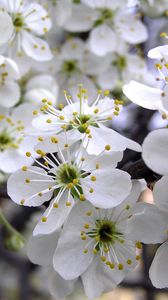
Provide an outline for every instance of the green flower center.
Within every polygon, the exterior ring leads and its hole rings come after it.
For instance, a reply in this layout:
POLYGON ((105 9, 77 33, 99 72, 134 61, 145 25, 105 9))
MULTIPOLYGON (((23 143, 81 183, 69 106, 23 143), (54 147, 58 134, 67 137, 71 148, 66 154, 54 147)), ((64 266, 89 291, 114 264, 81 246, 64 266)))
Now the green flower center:
POLYGON ((59 169, 57 172, 57 179, 58 179, 60 183, 67 185, 74 182, 74 180, 79 178, 79 174, 77 168, 76 168, 72 165, 67 164, 63 164, 59 169))
POLYGON ((72 126, 77 127, 77 129, 78 129, 80 133, 85 133, 87 130, 89 125, 97 127, 98 125, 94 122, 96 121, 92 120, 91 121, 92 117, 91 115, 84 115, 80 114, 82 115, 75 115, 75 117, 73 121, 71 123, 72 126))
POLYGON ((4 131, 0 132, 0 151, 3 151, 11 146, 13 142, 13 140, 10 136, 6 131, 7 130, 2 130, 4 131))
POLYGON ((21 14, 18 13, 17 15, 16 13, 13 23, 17 31, 18 31, 22 28, 24 27, 25 23, 24 24, 24 19, 21 14))
POLYGON ((69 61, 65 61, 63 64, 63 71, 67 73, 71 73, 75 71, 76 69, 77 71, 77 67, 76 62, 75 60, 67 60, 69 61))
POLYGON ((114 17, 114 11, 108 8, 102 8, 104 9, 100 9, 100 18, 95 21, 94 26, 95 27, 96 27, 103 24, 104 23, 108 22, 112 22, 114 17))
POLYGON ((124 56, 118 56, 117 60, 113 62, 113 65, 118 67, 119 71, 122 71, 126 68, 127 64, 126 57, 124 56))

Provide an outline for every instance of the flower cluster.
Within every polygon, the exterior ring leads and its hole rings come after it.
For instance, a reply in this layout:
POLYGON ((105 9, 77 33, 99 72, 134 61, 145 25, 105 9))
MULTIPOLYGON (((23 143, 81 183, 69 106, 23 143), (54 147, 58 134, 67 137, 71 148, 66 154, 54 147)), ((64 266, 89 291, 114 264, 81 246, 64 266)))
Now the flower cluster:
MULTIPOLYGON (((48 268, 48 286, 52 296, 63 299, 69 296, 81 285, 88 299, 94 299, 112 290, 132 271, 139 265, 142 249, 142 243, 153 244, 162 244, 158 249, 150 269, 150 278, 154 286, 161 288, 168 287, 166 258, 168 249, 167 215, 168 211, 167 197, 168 189, 168 130, 167 126, 168 112, 168 45, 163 43, 168 37, 165 29, 167 25, 168 1, 152 0, 139 1, 131 0, 112 1, 108 0, 59 0, 55 1, 31 0, 0 0, 0 175, 6 183, 9 197, 19 206, 39 207, 39 217, 27 245, 27 255, 32 262, 48 268), (137 131, 141 126, 141 115, 139 119, 137 105, 160 113, 164 122, 164 127, 151 132, 145 137, 151 128, 137 131), (141 158, 141 152, 143 160, 158 181, 152 183, 153 203, 149 204, 142 200, 142 193, 150 184, 144 174, 136 169, 134 177, 127 167, 141 158), (149 61, 146 57, 147 50, 149 61), (151 38, 151 27, 153 34, 151 38)), ((8 229, 18 240, 22 237, 8 225, 8 229)), ((5 224, 0 210, 0 224, 5 224)))

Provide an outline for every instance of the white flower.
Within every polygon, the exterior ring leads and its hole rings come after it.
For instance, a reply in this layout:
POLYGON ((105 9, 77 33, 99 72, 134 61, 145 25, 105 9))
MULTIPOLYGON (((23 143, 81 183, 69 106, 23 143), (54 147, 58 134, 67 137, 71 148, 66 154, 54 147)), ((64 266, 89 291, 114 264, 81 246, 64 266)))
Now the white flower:
POLYGON ((109 90, 116 88, 118 84, 121 84, 121 82, 124 84, 128 82, 133 78, 142 82, 148 83, 149 82, 153 82, 154 78, 147 68, 145 61, 139 56, 136 54, 125 53, 121 54, 114 54, 109 67, 102 73, 98 75, 98 82, 101 88, 106 89, 111 89, 109 90))
MULTIPOLYGON (((70 96, 65 92, 65 95, 68 105, 64 107, 61 111, 53 107, 47 100, 43 100, 44 104, 41 110, 45 112, 45 114, 41 115, 33 120, 33 126, 39 130, 43 130, 49 134, 58 134, 64 130, 71 131, 78 136, 78 138, 83 140, 83 143, 89 154, 98 154, 103 151, 108 144, 109 150, 116 151, 122 151, 128 148, 132 149, 136 151, 141 151, 140 146, 136 143, 124 137, 115 131, 110 129, 103 125, 107 120, 111 120, 114 116, 118 115, 122 101, 110 99, 110 98, 105 96, 103 99, 101 96, 101 91, 98 95, 97 99, 89 106, 86 94, 88 92, 80 86, 77 95, 78 103, 73 103, 70 96)), ((109 92, 105 90, 105 95, 109 95, 109 92)))
POLYGON ((148 134, 143 143, 142 150, 143 148, 142 155, 142 156, 147 166, 157 173, 163 175, 168 174, 168 154, 167 156, 168 150, 168 128, 163 128, 165 129, 160 129, 153 131, 152 132, 148 134))
POLYGON ((123 89, 123 93, 134 103, 139 105, 145 108, 153 110, 158 110, 162 113, 166 113, 168 106, 168 99, 167 95, 168 91, 167 85, 166 84, 165 89, 151 87, 132 80, 132 81, 125 85, 124 85, 123 89))
POLYGON ((140 182, 134 181, 131 193, 121 205, 113 209, 107 210, 97 209, 88 202, 83 203, 77 203, 72 210, 68 220, 64 227, 59 240, 58 245, 53 258, 54 268, 64 279, 69 280, 77 278, 81 275, 86 295, 90 299, 97 298, 104 292, 111 291, 116 285, 120 283, 128 272, 135 268, 139 256, 136 255, 136 246, 141 249, 141 244, 135 240, 130 240, 127 234, 127 229, 130 217, 137 208, 136 202, 142 189, 140 182))
POLYGON ((72 280, 68 281, 63 279, 58 273, 53 270, 52 263, 53 257, 57 244, 60 234, 59 230, 51 234, 35 236, 30 237, 30 238, 27 245, 27 254, 29 259, 35 264, 37 264, 43 267, 48 267, 50 271, 47 271, 47 276, 46 281, 47 279, 48 287, 50 292, 54 297, 61 298, 61 299, 72 293, 76 280, 72 280))
MULTIPOLYGON (((34 234, 47 234, 62 226, 66 219, 75 202, 79 200, 84 201, 86 199, 98 207, 109 208, 116 206, 124 200, 129 193, 131 188, 131 182, 129 174, 115 168, 117 164, 122 158, 122 152, 112 152, 108 154, 106 149, 98 156, 88 155, 81 145, 78 151, 74 152, 73 148, 68 148, 76 140, 70 131, 66 138, 63 136, 54 136, 46 138, 39 137, 40 142, 36 147, 36 152, 41 156, 42 160, 38 161, 35 159, 37 166, 28 167, 24 166, 14 174, 10 176, 8 183, 8 193, 14 202, 22 205, 31 206, 39 206, 47 201, 52 200, 50 204, 34 231, 34 234), (55 152, 60 156, 56 156, 55 152), (66 149, 63 151, 60 149, 66 149)), ((31 153, 27 152, 27 157, 32 157, 31 153)))
POLYGON ((30 104, 23 104, 13 109, 12 113, 6 114, 0 116, 0 170, 6 173, 10 173, 14 172, 18 169, 24 164, 30 165, 33 161, 25 156, 25 151, 32 151, 36 141, 35 137, 24 137, 24 133, 30 126, 32 118, 32 113, 35 106, 30 104))
POLYGON ((31 77, 29 81, 27 82, 26 87, 26 91, 24 95, 24 100, 29 102, 33 102, 41 105, 41 100, 46 98, 54 104, 52 105, 56 105, 57 101, 58 93, 58 85, 54 77, 46 74, 41 74, 43 75, 39 75, 31 77))
POLYGON ((133 239, 135 237, 144 243, 150 244, 155 244, 157 243, 162 244, 157 250, 153 261, 149 271, 150 278, 154 286, 158 288, 168 288, 168 267, 167 263, 168 255, 168 230, 167 232, 168 224, 168 203, 167 199, 168 189, 168 176, 166 175, 155 184, 153 192, 154 200, 156 206, 148 204, 144 210, 143 214, 138 214, 133 216, 130 221, 131 228, 135 229, 134 233, 130 231, 130 235, 133 239))
MULTIPOLYGON (((103 56, 109 52, 117 50, 117 37, 120 36, 124 40, 129 43, 134 44, 140 43, 146 40, 148 35, 146 28, 140 20, 139 20, 132 14, 127 11, 126 6, 127 1, 107 1, 109 0, 103 1, 88 1, 83 0, 83 2, 95 9, 98 15, 93 28, 90 34, 89 41, 91 51, 98 55, 103 56)), ((75 15, 72 16, 75 18, 75 15)))
POLYGON ((20 90, 19 85, 14 81, 20 78, 19 70, 15 62, 12 60, 3 56, 0 56, 0 103, 1 106, 8 108, 13 106, 19 101, 20 97, 20 90))
POLYGON ((12 36, 13 32, 14 29, 12 20, 8 13, 7 13, 4 11, 0 11, 0 45, 2 45, 8 42, 12 36))
POLYGON ((167 0, 143 0, 145 1, 140 1, 140 3, 141 7, 145 14, 150 16, 151 17, 155 18, 162 15, 162 14, 168 10, 168 5, 167 0))
POLYGON ((46 61, 52 59, 52 54, 47 43, 43 39, 38 37, 43 36, 51 27, 51 22, 46 10, 40 5, 34 2, 30 3, 26 3, 25 1, 17 0, 12 0, 8 1, 4 0, 0 0, 0 8, 11 16, 14 28, 14 31, 12 39, 10 42, 11 48, 10 46, 9 52, 12 56, 13 51, 16 55, 16 51, 20 55, 25 51, 26 55, 38 61, 46 61))

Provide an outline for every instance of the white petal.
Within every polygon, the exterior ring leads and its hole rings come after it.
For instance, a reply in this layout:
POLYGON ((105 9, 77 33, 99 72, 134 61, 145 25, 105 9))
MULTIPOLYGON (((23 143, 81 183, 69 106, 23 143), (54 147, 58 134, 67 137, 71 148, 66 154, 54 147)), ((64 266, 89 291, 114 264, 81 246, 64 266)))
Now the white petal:
POLYGON ((147 29, 143 23, 134 16, 130 14, 122 14, 118 16, 117 17, 115 21, 116 21, 116 28, 119 32, 119 33, 124 40, 132 44, 136 44, 141 43, 147 40, 148 36, 148 34, 147 29))
POLYGON ((20 97, 20 89, 18 84, 13 81, 9 81, 9 80, 3 85, 1 85, 0 90, 0 97, 1 97, 0 101, 0 105, 4 106, 5 107, 11 107, 13 106, 19 101, 20 97))
POLYGON ((24 31, 24 32, 22 35, 22 46, 26 54, 32 58, 40 62, 41 61, 47 61, 51 60, 53 56, 49 47, 48 43, 44 40, 34 36, 24 31))
POLYGON ((115 51, 116 49, 116 36, 112 29, 108 26, 104 24, 100 26, 99 26, 92 30, 90 34, 89 41, 90 48, 92 52, 99 56, 103 56, 107 54, 109 52, 115 51))
POLYGON ((168 242, 166 242, 160 246, 157 251, 155 255, 154 259, 152 263, 149 271, 149 275, 153 285, 157 288, 167 288, 168 286, 168 263, 167 265, 168 257, 168 242))
POLYGON ((43 216, 48 218, 46 222, 42 222, 42 220, 39 221, 34 230, 33 233, 34 236, 41 234, 43 234, 47 235, 58 229, 63 225, 67 218, 74 204, 74 201, 72 197, 71 196, 68 200, 68 194, 66 191, 61 197, 58 203, 58 208, 53 207, 54 199, 53 200, 50 204, 48 208, 45 212, 43 216), (71 204, 71 206, 66 206, 66 202, 70 202, 71 204))
POLYGON ((88 267, 92 260, 94 255, 89 246, 88 248, 88 253, 84 255, 83 251, 85 247, 85 241, 82 241, 80 234, 82 228, 82 224, 88 221, 86 213, 88 210, 93 209, 91 205, 87 203, 77 203, 74 207, 64 228, 58 243, 58 246, 55 252, 53 259, 54 268, 64 279, 69 280, 74 279, 81 275, 88 267))
POLYGON ((27 157, 24 154, 24 156, 17 150, 10 148, 0 153, 0 168, 3 172, 8 173, 12 173, 16 171, 22 167, 24 165, 30 165, 34 162, 33 161, 32 159, 27 157))
POLYGON ((150 87, 147 86, 142 84, 135 81, 131 81, 131 82, 123 86, 123 93, 134 103, 139 105, 145 108, 155 110, 163 108, 162 104, 161 103, 161 95, 163 91, 159 89, 150 87))
POLYGON ((154 201, 157 206, 164 211, 168 211, 168 197, 167 199, 168 191, 168 176, 163 176, 159 181, 158 180, 154 186, 153 192, 154 200, 154 201))
POLYGON ((98 257, 95 257, 92 263, 88 268, 86 272, 82 275, 82 280, 84 287, 85 292, 88 298, 90 299, 94 299, 99 297, 104 293, 106 293, 112 291, 123 279, 125 275, 124 272, 117 270, 116 269, 112 270, 104 263, 103 264, 101 260, 100 262, 100 257, 96 256, 98 257))
POLYGON ((101 87, 101 88, 106 89, 110 89, 110 90, 114 89, 115 85, 116 86, 119 79, 119 74, 117 68, 113 66, 110 66, 106 71, 98 76, 98 82, 101 87))
POLYGON ((8 13, 4 11, 5 12, 0 11, 0 18, 1 22, 0 31, 0 43, 1 45, 7 43, 10 39, 14 30, 13 23, 11 18, 8 14, 8 13))
POLYGON ((90 30, 91 26, 92 27, 97 15, 96 11, 93 10, 82 4, 76 4, 78 5, 73 4, 72 6, 72 10, 71 14, 64 24, 64 28, 69 31, 74 32, 81 32, 90 30))
POLYGON ((138 240, 144 243, 152 243, 150 244, 160 243, 166 240, 167 238, 167 214, 164 214, 164 212, 160 211, 157 207, 151 204, 143 203, 141 204, 143 211, 133 215, 130 219, 129 224, 129 235, 132 240, 138 240))
POLYGON ((41 104, 41 100, 43 99, 47 99, 47 100, 52 102, 54 106, 56 103, 56 99, 55 95, 54 95, 49 91, 47 89, 41 88, 35 88, 37 89, 32 89, 25 93, 24 97, 25 101, 37 103, 41 104))
POLYGON ((142 146, 143 151, 142 152, 142 156, 147 166, 157 173, 162 174, 168 174, 168 158, 167 154, 168 148, 168 130, 166 129, 158 129, 148 134, 148 135, 145 139, 142 146))
POLYGON ((123 171, 117 169, 113 170, 100 169, 91 173, 92 174, 88 176, 81 180, 82 186, 86 199, 90 201, 94 206, 104 208, 110 208, 114 207, 118 205, 127 197, 130 192, 131 188, 131 182, 129 174, 123 171), (92 176, 96 176, 96 181, 91 180, 92 176), (90 193, 90 189, 94 189, 93 193, 90 193))
POLYGON ((75 283, 76 283, 76 280, 64 280, 58 273, 53 270, 52 270, 49 275, 48 278, 48 287, 50 292, 53 297, 56 297, 56 299, 63 299, 63 298, 68 296, 69 295, 73 292, 75 283))
POLYGON ((59 233, 58 231, 51 234, 45 235, 41 235, 34 237, 35 236, 31 236, 28 242, 27 247, 27 253, 28 257, 34 264, 38 264, 42 266, 48 266, 52 264, 52 260, 55 249, 56 249, 57 243, 59 237, 59 233))
POLYGON ((24 199, 25 201, 23 204, 27 206, 38 206, 47 201, 51 198, 52 194, 52 191, 48 191, 41 196, 37 194, 42 191, 48 189, 49 186, 53 186, 54 184, 54 180, 53 180, 48 177, 43 175, 47 173, 41 168, 37 167, 32 166, 34 167, 29 167, 30 170, 41 173, 41 174, 42 175, 33 173, 30 171, 25 171, 19 170, 15 173, 10 176, 7 184, 8 192, 9 196, 11 197, 13 201, 21 205, 20 201, 24 199), (43 182, 45 181, 39 182, 40 181, 27 183, 25 182, 26 178, 31 180, 35 179, 40 180, 51 180, 51 182, 43 182), (29 197, 33 197, 30 200, 29 197))
MULTIPOLYGON (((90 129, 92 138, 89 141, 88 147, 87 148, 87 152, 90 154, 94 154, 94 155, 98 154, 104 150, 106 145, 108 145, 111 147, 111 151, 122 151, 126 149, 126 148, 131 149, 135 151, 141 152, 141 146, 137 143, 129 139, 124 137, 114 130, 106 127, 100 124, 99 123, 99 128, 91 126, 88 128, 90 129)), ((86 147, 86 142, 84 142, 84 146, 86 147)))
POLYGON ((167 45, 163 45, 163 46, 156 47, 152 49, 148 52, 148 57, 150 57, 152 59, 165 59, 167 62, 168 58, 168 47, 167 45))

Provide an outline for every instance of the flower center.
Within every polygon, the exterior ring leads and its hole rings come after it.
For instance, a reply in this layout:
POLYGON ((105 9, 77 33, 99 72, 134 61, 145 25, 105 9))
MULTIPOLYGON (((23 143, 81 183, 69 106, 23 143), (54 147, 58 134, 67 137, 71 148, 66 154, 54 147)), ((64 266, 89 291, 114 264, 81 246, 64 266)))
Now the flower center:
POLYGON ((79 174, 77 169, 72 165, 66 164, 62 164, 64 165, 60 166, 59 170, 57 172, 57 177, 60 183, 67 185, 67 184, 72 183, 79 178, 79 174))
POLYGON ((98 231, 101 243, 102 242, 107 242, 105 243, 113 242, 113 234, 115 234, 115 226, 112 222, 106 221, 102 221, 104 222, 101 222, 99 231, 98 231))
POLYGON ((2 130, 4 131, 0 132, 0 151, 3 151, 11 146, 12 146, 13 140, 10 136, 6 131, 7 130, 2 130))
POLYGON ((94 26, 95 27, 100 25, 106 22, 112 22, 113 20, 114 15, 114 11, 108 8, 102 8, 104 9, 100 9, 100 18, 95 21, 94 26))
POLYGON ((16 29, 16 31, 18 31, 22 28, 24 27, 25 23, 24 24, 24 19, 20 13, 19 13, 15 15, 13 23, 16 29))
POLYGON ((67 60, 69 61, 65 61, 63 64, 63 71, 67 73, 71 73, 75 71, 77 69, 76 62, 75 60, 67 60))
POLYGON ((120 55, 116 60, 117 61, 114 61, 112 65, 115 66, 117 66, 120 72, 121 71, 122 71, 126 68, 127 64, 125 56, 120 55))

